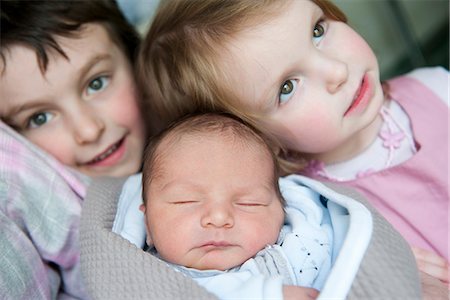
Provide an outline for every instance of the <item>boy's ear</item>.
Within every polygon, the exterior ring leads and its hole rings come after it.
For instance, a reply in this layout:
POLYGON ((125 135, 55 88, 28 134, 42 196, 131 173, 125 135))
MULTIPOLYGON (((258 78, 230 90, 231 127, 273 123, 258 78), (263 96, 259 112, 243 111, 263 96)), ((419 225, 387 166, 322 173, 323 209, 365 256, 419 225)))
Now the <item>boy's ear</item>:
POLYGON ((144 204, 141 204, 139 207, 139 209, 141 212, 145 214, 146 212, 146 210, 145 212, 146 208, 144 204))

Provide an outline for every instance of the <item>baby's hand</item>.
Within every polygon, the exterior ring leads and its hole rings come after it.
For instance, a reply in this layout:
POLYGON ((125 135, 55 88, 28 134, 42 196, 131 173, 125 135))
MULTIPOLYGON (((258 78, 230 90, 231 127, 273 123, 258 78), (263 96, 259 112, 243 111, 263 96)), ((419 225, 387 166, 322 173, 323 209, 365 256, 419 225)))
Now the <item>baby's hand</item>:
POLYGON ((430 251, 418 248, 413 247, 412 249, 415 256, 416 260, 419 270, 441 281, 446 284, 448 288, 450 287, 449 282, 449 271, 450 273, 449 263, 442 257, 430 251))
POLYGON ((294 299, 303 300, 316 299, 319 294, 320 293, 316 290, 312 288, 301 287, 299 286, 284 285, 283 288, 283 298, 286 300, 294 299))
POLYGON ((420 272, 422 292, 423 300, 450 300, 450 289, 449 291, 448 286, 441 281, 436 278, 431 276, 424 272, 420 272))

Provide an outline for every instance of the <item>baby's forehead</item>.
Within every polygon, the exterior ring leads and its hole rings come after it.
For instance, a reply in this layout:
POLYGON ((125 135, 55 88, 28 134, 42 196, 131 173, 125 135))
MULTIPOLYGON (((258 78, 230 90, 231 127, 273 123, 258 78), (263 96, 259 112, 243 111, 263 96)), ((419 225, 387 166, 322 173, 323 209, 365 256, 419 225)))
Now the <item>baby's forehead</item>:
POLYGON ((262 139, 255 134, 251 134, 248 132, 241 132, 239 131, 226 129, 222 130, 195 130, 189 131, 175 131, 171 132, 162 139, 155 152, 166 151, 171 148, 176 147, 178 149, 185 146, 192 147, 200 146, 204 142, 218 144, 233 145, 236 147, 248 148, 249 151, 257 151, 261 153, 261 157, 267 151, 267 147, 262 139))

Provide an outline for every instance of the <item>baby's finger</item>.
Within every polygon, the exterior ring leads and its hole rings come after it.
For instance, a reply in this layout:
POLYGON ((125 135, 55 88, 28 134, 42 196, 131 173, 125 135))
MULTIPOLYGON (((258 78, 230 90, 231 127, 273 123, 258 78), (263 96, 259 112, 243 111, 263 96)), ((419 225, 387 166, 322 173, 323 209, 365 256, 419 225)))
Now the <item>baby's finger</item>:
POLYGON ((449 284, 449 269, 447 268, 441 268, 443 267, 419 260, 417 262, 419 270, 433 277, 438 279, 443 282, 447 284, 449 284))
POLYGON ((443 268, 449 269, 449 264, 446 259, 432 252, 423 249, 412 247, 412 250, 415 256, 416 260, 419 260, 430 263, 437 266, 441 266, 443 268))

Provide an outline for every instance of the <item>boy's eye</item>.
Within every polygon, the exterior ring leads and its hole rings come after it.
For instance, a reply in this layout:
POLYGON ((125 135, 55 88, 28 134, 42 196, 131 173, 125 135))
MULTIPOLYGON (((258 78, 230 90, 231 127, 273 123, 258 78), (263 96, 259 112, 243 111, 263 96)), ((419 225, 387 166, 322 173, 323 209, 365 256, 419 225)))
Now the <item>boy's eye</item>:
POLYGON ((288 79, 290 80, 286 80, 282 85, 280 89, 279 96, 279 103, 282 104, 290 100, 291 96, 292 97, 296 90, 298 83, 297 81, 293 79, 288 79))
POLYGON ((101 76, 99 77, 98 77, 89 82, 87 89, 87 94, 89 95, 100 91, 107 87, 109 83, 109 79, 105 76, 101 76))
POLYGON ((50 121, 53 117, 53 114, 48 112, 40 112, 31 116, 28 121, 27 128, 37 128, 45 124, 50 121))

